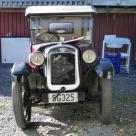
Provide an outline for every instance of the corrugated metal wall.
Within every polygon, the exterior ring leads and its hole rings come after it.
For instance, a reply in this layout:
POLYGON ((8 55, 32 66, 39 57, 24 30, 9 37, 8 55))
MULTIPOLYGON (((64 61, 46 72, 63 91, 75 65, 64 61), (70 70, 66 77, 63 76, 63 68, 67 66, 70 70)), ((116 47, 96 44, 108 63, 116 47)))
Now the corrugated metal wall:
MULTIPOLYGON (((29 37, 29 29, 28 24, 29 26, 28 19, 23 15, 26 13, 22 12, 4 11, 0 11, 0 38, 3 37, 29 37)), ((0 43, 0 63, 1 61, 1 41, 0 43)))
POLYGON ((31 5, 35 6, 48 5, 89 5, 91 4, 91 0, 0 0, 0 7, 4 7, 6 8, 10 7, 17 8, 26 8, 28 6, 33 6, 31 5))
MULTIPOLYGON (((118 36, 123 37, 127 37, 131 39, 132 45, 132 53, 131 58, 136 60, 136 14, 103 14, 97 13, 99 14, 94 15, 94 28, 93 35, 94 45, 96 49, 98 55, 100 56, 102 51, 101 52, 102 46, 102 42, 105 34, 115 34, 118 36)), ((29 37, 29 24, 27 19, 24 15, 24 10, 23 12, 21 11, 0 11, 0 37, 4 37, 8 36, 13 37, 29 37)), ((1 55, 1 50, 0 53, 1 55)))
POLYGON ((94 41, 94 45, 98 54, 101 55, 102 49, 102 42, 105 34, 106 35, 111 34, 115 34, 119 37, 125 37, 130 38, 130 39, 132 43, 131 59, 136 60, 136 14, 121 14, 115 13, 117 14, 96 14, 94 18, 94 35, 93 39, 94 41))
POLYGON ((136 5, 136 0, 92 0, 92 5, 97 6, 132 6, 136 5))
POLYGON ((6 36, 10 37, 8 36, 13 37, 29 37, 29 29, 28 24, 29 26, 27 18, 23 15, 26 13, 22 12, 12 12, 8 11, 10 12, 6 11, 7 12, 1 11, 0 14, 0 37, 6 37, 6 36))

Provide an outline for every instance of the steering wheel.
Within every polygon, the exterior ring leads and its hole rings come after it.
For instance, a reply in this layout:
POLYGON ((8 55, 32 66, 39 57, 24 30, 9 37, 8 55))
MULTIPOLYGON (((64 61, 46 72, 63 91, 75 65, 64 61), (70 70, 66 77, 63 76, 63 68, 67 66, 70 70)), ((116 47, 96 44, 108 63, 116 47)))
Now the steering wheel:
POLYGON ((41 32, 43 33, 38 33, 35 37, 36 41, 45 42, 49 42, 54 38, 56 38, 59 42, 59 36, 56 34, 50 34, 46 32, 41 32), (44 35, 45 35, 45 36, 44 37, 44 35))

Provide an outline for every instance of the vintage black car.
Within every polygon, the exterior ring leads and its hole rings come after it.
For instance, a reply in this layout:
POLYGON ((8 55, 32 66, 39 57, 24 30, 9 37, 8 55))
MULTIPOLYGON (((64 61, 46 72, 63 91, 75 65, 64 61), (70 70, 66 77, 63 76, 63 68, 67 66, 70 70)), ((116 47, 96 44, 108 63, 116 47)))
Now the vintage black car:
POLYGON ((18 126, 23 129, 28 127, 30 123, 31 115, 31 109, 33 105, 42 103, 47 104, 60 104, 67 103, 69 104, 89 102, 93 100, 98 101, 99 114, 103 123, 111 123, 111 80, 114 74, 113 64, 107 59, 102 59, 96 55, 92 40, 93 20, 93 15, 96 11, 94 7, 88 6, 33 6, 26 9, 26 14, 29 18, 30 23, 31 43, 31 52, 28 58, 28 62, 18 62, 13 65, 12 72, 12 87, 13 107, 16 121, 18 126))

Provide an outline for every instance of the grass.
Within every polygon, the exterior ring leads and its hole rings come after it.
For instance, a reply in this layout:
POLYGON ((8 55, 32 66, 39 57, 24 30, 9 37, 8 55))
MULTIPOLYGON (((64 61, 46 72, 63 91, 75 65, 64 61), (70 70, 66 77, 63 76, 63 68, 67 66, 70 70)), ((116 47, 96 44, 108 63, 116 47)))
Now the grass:
POLYGON ((136 95, 124 95, 126 96, 121 96, 117 99, 123 102, 136 102, 136 95))
POLYGON ((4 106, 5 108, 5 103, 1 101, 0 102, 0 108, 1 110, 4 106))
POLYGON ((70 125, 68 129, 69 132, 74 133, 79 133, 83 131, 83 126, 77 125, 70 125))

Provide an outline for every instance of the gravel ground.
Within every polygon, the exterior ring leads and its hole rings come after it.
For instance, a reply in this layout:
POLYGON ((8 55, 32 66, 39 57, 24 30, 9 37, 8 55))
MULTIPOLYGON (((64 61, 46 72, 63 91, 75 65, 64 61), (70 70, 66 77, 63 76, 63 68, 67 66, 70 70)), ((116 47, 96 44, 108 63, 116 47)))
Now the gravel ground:
POLYGON ((32 125, 29 130, 25 130, 23 131, 18 128, 15 121, 13 112, 12 108, 11 93, 11 86, 10 73, 11 65, 0 64, 0 136, 136 136, 136 67, 134 66, 131 67, 131 73, 127 74, 123 73, 115 76, 113 80, 112 88, 113 96, 113 104, 112 108, 113 114, 113 122, 109 125, 103 125, 98 119, 96 115, 97 108, 97 104, 93 103, 94 104, 77 104, 73 105, 49 106, 34 107, 32 117, 32 125))

